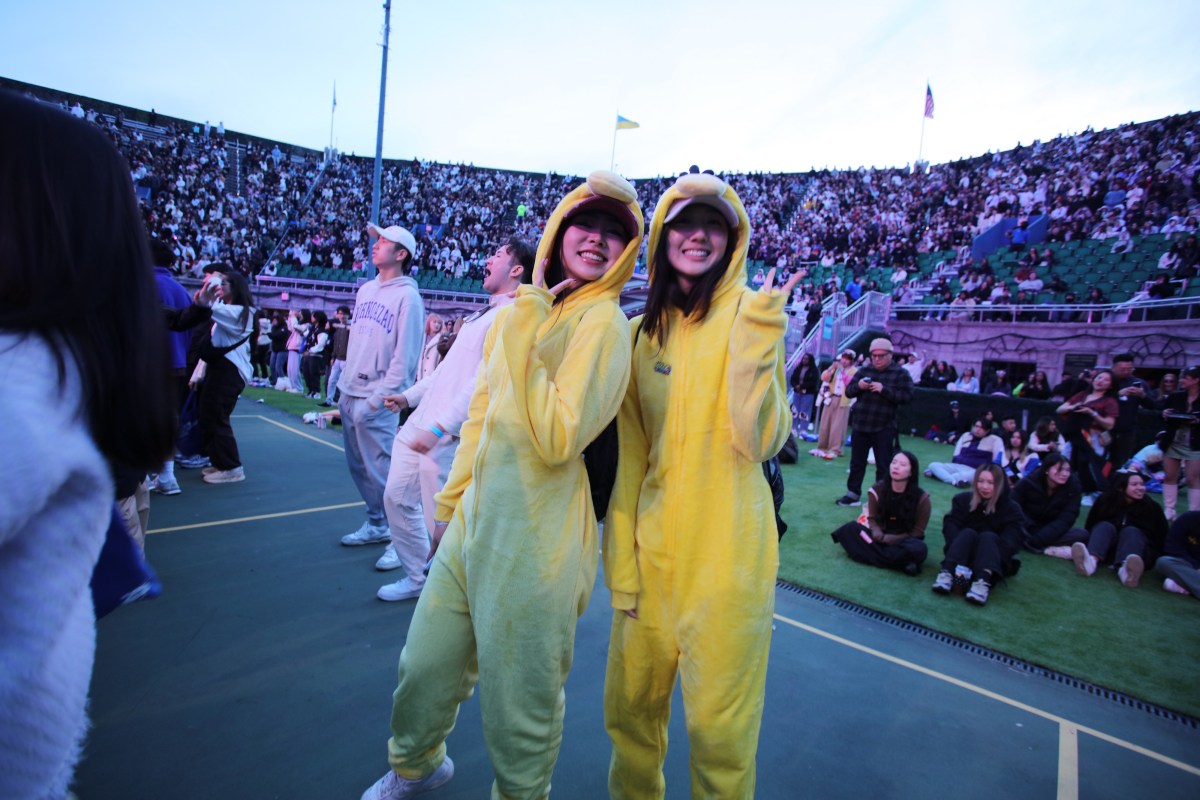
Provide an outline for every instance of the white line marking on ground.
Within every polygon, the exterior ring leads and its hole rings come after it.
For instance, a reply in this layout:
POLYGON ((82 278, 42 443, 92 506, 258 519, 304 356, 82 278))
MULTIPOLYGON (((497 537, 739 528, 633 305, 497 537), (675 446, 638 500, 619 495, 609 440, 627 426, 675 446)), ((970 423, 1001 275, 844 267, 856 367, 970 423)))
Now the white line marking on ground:
POLYGON ((1199 777, 1200 768, 1180 761, 1094 729, 1079 725, 1066 719, 967 682, 860 644, 775 613, 776 620, 853 649, 997 701, 1050 721, 1058 725, 1067 725, 1076 730, 1199 777))
POLYGON ((235 415, 230 418, 235 419, 256 419, 264 421, 294 434, 344 453, 344 448, 298 429, 283 424, 277 421, 261 415, 245 415, 235 415))
POLYGON ((1062 723, 1059 727, 1058 787, 1057 800, 1079 800, 1078 728, 1068 723, 1062 723))
POLYGON ((251 516, 162 528, 149 530, 146 534, 155 534, 228 525, 254 521, 330 511, 365 506, 365 502, 361 501, 348 503, 251 516))

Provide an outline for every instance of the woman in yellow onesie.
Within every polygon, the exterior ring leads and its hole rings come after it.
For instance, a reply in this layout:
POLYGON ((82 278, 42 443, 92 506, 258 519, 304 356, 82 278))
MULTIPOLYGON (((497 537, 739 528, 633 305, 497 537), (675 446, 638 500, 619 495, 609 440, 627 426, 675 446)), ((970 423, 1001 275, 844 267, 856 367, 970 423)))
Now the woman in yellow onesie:
POLYGON ((771 274, 759 293, 745 286, 750 227, 742 203, 731 187, 709 173, 682 176, 658 203, 649 232, 650 287, 645 315, 635 320, 631 379, 619 416, 620 456, 616 483, 605 523, 604 564, 614 612, 605 689, 606 726, 614 745, 608 787, 613 798, 661 798, 666 790, 661 768, 666 754, 669 705, 677 673, 681 678, 688 734, 693 797, 753 798, 755 783, 755 757, 763 703, 778 557, 772 497, 760 464, 784 446, 792 421, 786 395, 783 337, 786 327, 785 305, 798 275, 776 292, 771 274))
POLYGON ((520 286, 515 302, 501 311, 485 340, 483 364, 446 487, 436 498, 434 541, 437 553, 416 608, 399 664, 399 684, 394 695, 388 773, 362 796, 364 800, 409 797, 445 783, 454 773, 444 745, 462 703, 479 681, 485 739, 496 773, 493 798, 539 798, 547 796, 561 740, 565 699, 563 688, 572 660, 576 621, 590 600, 598 559, 597 529, 582 452, 618 413, 629 378, 629 329, 616 300, 632 273, 644 229, 634 187, 613 173, 597 172, 566 196, 549 219, 537 252, 534 285, 520 286))

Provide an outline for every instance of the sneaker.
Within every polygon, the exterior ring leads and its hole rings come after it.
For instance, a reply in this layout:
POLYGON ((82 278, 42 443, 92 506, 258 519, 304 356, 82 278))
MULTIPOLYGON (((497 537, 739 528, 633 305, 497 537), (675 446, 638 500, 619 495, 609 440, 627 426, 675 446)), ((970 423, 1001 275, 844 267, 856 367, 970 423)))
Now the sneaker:
POLYGON ((955 481, 952 485, 956 488, 963 489, 967 488, 971 485, 969 481, 960 479, 955 481))
POLYGON ((375 569, 379 571, 388 571, 396 569, 400 567, 401 563, 393 543, 389 543, 383 554, 375 564, 375 569))
POLYGON ((384 543, 390 542, 390 533, 386 524, 376 526, 371 524, 368 519, 357 531, 346 535, 341 538, 341 544, 345 546, 355 546, 384 543))
POLYGON ((381 600, 390 602, 411 599, 419 597, 423 589, 424 583, 416 584, 407 576, 397 582, 385 585, 378 590, 377 597, 381 600))
POLYGON ((206 456, 197 454, 190 456, 181 456, 175 460, 175 465, 189 469, 197 469, 207 467, 211 464, 210 459, 206 456))
POLYGON ((925 469, 922 474, 926 477, 931 478, 933 477, 933 472, 929 469, 925 469))
POLYGON ((1134 554, 1127 557, 1124 563, 1119 569, 1118 574, 1122 584, 1129 588, 1135 588, 1137 587, 1144 572, 1144 560, 1139 556, 1134 554))
POLYGON ((1071 546, 1072 559, 1075 565, 1077 572, 1082 576, 1091 576, 1095 573, 1097 565, 1097 559, 1087 549, 1086 545, 1080 541, 1071 546))
POLYGON ((360 800, 401 800, 431 791, 449 782, 454 774, 454 765, 448 755, 439 767, 431 774, 421 779, 413 780, 403 778, 390 770, 362 794, 360 800))
POLYGON ((245 476, 243 468, 239 466, 229 470, 217 470, 202 475, 202 480, 207 483, 212 484, 221 484, 245 481, 245 476))
POLYGON ((836 500, 834 504, 844 507, 852 507, 861 506, 861 500, 847 493, 846 495, 836 500))
POLYGON ((210 466, 205 466, 201 471, 202 476, 211 474, 220 471, 216 467, 210 466))
POLYGON ((1163 583, 1163 589, 1169 592, 1180 594, 1186 596, 1190 596, 1189 590, 1179 584, 1171 578, 1166 578, 1163 583))
POLYGON ((1070 546, 1050 546, 1043 549, 1043 554, 1049 557, 1067 560, 1072 560, 1072 550, 1070 546))
POLYGON ((974 604, 982 606, 987 603, 990 588, 988 584, 985 580, 980 579, 975 581, 971 585, 970 589, 966 594, 966 600, 974 604))
POLYGON ((825 460, 831 461, 840 456, 840 454, 835 452, 824 451, 821 457, 825 460))
POLYGON ((165 495, 176 495, 182 492, 177 480, 173 477, 168 477, 160 474, 149 486, 149 491, 165 495))
POLYGON ((825 451, 818 448, 814 448, 809 451, 810 455, 820 458, 824 457, 827 453, 825 451))
POLYGON ((953 577, 950 572, 946 570, 942 570, 938 574, 934 582, 931 587, 932 591, 939 594, 949 594, 953 586, 953 577))

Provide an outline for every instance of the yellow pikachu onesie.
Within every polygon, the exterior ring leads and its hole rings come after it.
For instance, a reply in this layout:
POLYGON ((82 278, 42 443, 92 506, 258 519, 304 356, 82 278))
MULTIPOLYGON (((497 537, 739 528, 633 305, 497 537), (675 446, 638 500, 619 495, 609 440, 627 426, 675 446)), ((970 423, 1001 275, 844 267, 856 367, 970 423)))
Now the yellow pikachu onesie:
POLYGON ((664 269, 655 259, 668 211, 675 202, 688 197, 719 197, 735 210, 739 225, 728 236, 733 255, 702 322, 689 321, 672 305, 665 344, 641 331, 635 337, 630 385, 619 415, 620 457, 616 482, 605 523, 603 561, 614 612, 605 689, 606 726, 614 745, 608 788, 612 798, 662 798, 665 790, 662 766, 666 751, 670 700, 677 673, 681 678, 689 742, 692 797, 753 798, 755 783, 755 757, 762 711, 778 559, 772 497, 760 464, 780 450, 790 432, 791 416, 786 396, 783 338, 786 326, 784 293, 757 293, 744 286, 750 227, 743 205, 733 189, 709 174, 683 175, 658 203, 650 229, 650 281, 664 269), (623 612, 636 608, 636 620, 623 612))
POLYGON ((494 798, 538 798, 547 796, 561 741, 565 698, 563 687, 572 661, 576 621, 588 603, 597 570, 598 533, 582 451, 617 414, 629 379, 629 328, 616 300, 632 272, 645 225, 631 184, 608 172, 596 172, 563 199, 548 222, 536 256, 538 265, 550 256, 566 218, 582 204, 615 206, 636 233, 604 276, 575 290, 556 306, 551 292, 523 284, 514 303, 502 310, 487 336, 477 386, 445 489, 437 496, 436 520, 449 522, 418 604, 399 663, 399 683, 394 696, 389 761, 395 773, 410 780, 431 774, 445 758, 445 739, 453 728, 458 708, 479 681, 485 740, 495 769, 494 798))

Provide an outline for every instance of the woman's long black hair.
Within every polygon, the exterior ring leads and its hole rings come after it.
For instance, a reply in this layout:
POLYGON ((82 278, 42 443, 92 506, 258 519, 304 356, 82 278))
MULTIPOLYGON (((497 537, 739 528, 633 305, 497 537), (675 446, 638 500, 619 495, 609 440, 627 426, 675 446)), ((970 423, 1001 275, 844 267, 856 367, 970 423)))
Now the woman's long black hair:
POLYGON ((111 463, 149 471, 173 452, 177 421, 167 382, 166 324, 153 274, 146 233, 134 194, 127 163, 98 128, 55 109, 8 92, 0 92, 0 239, 0 330, 43 338, 57 360, 60 385, 65 384, 70 364, 78 372, 82 393, 82 411, 96 445, 111 463))
POLYGON ((920 468, 917 456, 910 451, 900 450, 895 454, 905 456, 910 463, 911 473, 904 491, 900 493, 893 491, 891 479, 887 478, 875 484, 874 488, 879 501, 880 510, 886 520, 895 520, 894 530, 884 529, 890 532, 910 532, 914 527, 921 498, 926 493, 919 487, 920 468))

